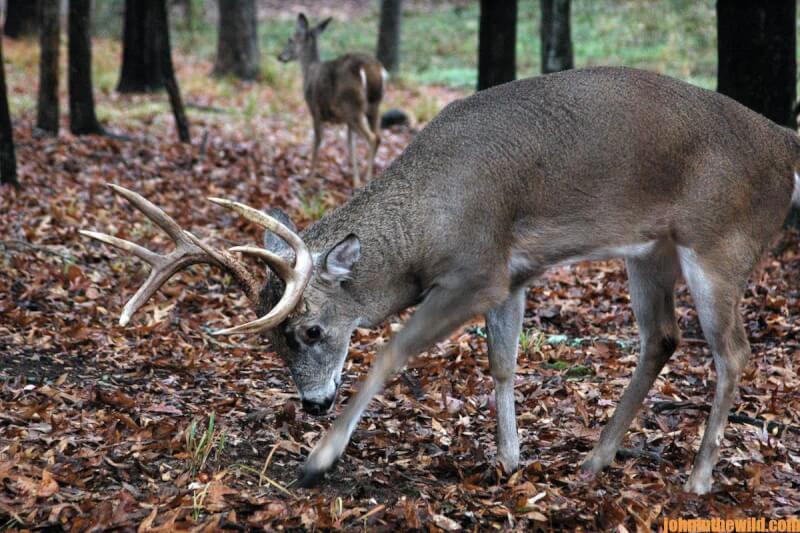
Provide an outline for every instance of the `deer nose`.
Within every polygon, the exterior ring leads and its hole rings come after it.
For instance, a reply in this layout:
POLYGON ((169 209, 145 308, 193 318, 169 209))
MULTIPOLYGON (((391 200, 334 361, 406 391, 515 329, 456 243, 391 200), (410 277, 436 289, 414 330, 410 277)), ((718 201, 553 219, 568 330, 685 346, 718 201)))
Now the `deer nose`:
POLYGON ((324 414, 328 412, 333 403, 335 396, 331 396, 330 398, 327 398, 321 401, 314 401, 303 399, 302 402, 303 410, 308 413, 314 416, 319 416, 324 414))

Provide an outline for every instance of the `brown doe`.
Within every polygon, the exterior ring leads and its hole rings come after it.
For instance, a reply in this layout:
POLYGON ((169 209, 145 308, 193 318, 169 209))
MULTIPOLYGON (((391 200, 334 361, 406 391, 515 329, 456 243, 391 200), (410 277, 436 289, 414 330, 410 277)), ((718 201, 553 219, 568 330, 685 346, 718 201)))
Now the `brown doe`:
POLYGON ((320 61, 317 39, 330 22, 330 17, 311 29, 305 14, 300 14, 297 20, 295 32, 277 58, 283 62, 299 60, 302 68, 304 97, 312 117, 314 139, 312 148, 311 175, 316 171, 319 147, 322 141, 324 123, 347 125, 348 146, 353 175, 353 183, 356 188, 360 186, 359 166, 356 151, 354 133, 367 141, 370 151, 365 181, 369 181, 372 176, 375 156, 381 140, 379 130, 379 108, 383 95, 386 72, 378 60, 365 54, 348 54, 330 61, 320 61))
POLYGON ((624 68, 592 68, 516 81, 474 94, 447 106, 385 171, 345 204, 297 236, 284 214, 279 221, 242 204, 214 199, 269 229, 264 248, 233 248, 263 258, 274 271, 260 293, 245 269, 230 253, 215 249, 185 233, 160 210, 134 193, 114 187, 173 237, 179 249, 162 257, 135 244, 100 234, 85 234, 129 251, 155 266, 150 278, 124 309, 122 323, 173 273, 189 263, 206 261, 231 271, 263 318, 219 332, 227 335, 266 332, 273 348, 288 365, 307 412, 326 413, 335 399, 352 332, 358 327, 369 327, 410 306, 419 306, 408 322, 383 348, 365 381, 307 459, 302 482, 307 485, 326 472, 345 449, 360 416, 388 378, 416 354, 438 342, 475 315, 485 315, 490 370, 495 383, 497 412, 497 461, 509 472, 520 465, 515 413, 514 376, 527 286, 548 268, 576 261, 625 256, 633 310, 640 332, 640 361, 613 415, 582 468, 590 476, 610 465, 647 393, 681 341, 672 294, 682 274, 692 294, 717 373, 713 404, 686 489, 700 494, 708 492, 736 389, 751 351, 738 308, 749 275, 793 203, 800 205, 800 137, 724 96, 654 73, 624 68))

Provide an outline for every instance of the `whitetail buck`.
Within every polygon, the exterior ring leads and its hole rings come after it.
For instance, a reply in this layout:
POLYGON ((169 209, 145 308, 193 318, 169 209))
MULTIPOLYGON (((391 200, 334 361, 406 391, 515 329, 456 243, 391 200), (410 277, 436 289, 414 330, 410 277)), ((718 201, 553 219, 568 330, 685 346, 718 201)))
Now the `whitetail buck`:
POLYGON ((324 123, 343 124, 347 125, 348 145, 355 187, 360 186, 359 167, 356 151, 354 133, 367 141, 370 151, 365 181, 369 181, 372 175, 375 156, 380 143, 379 122, 379 108, 383 95, 383 84, 387 74, 378 60, 365 54, 348 54, 331 61, 320 62, 317 40, 330 21, 330 17, 311 29, 305 14, 300 14, 297 20, 295 32, 277 58, 283 62, 299 60, 302 68, 304 96, 312 117, 314 138, 312 150, 311 175, 315 172, 318 161, 318 152, 323 136, 324 123))
POLYGON ((113 237, 86 232, 90 236, 130 251, 154 266, 151 277, 123 310, 122 325, 177 269, 203 260, 232 271, 262 317, 219 334, 252 334, 267 331, 273 348, 288 364, 306 411, 324 414, 334 401, 353 329, 376 324, 413 304, 419 306, 406 325, 382 350, 364 383, 307 459, 303 483, 309 483, 329 469, 345 448, 364 409, 394 371, 477 314, 486 315, 490 367, 497 398, 497 459, 508 472, 519 463, 513 384, 526 287, 548 267, 576 261, 626 257, 632 302, 640 333, 641 359, 615 412, 582 470, 593 475, 611 463, 626 431, 657 376, 680 342, 672 291, 682 271, 691 291, 717 371, 716 391, 707 425, 686 489, 700 494, 709 491, 729 410, 750 349, 737 307, 750 273, 793 202, 800 204, 800 142, 798 136, 722 95, 653 73, 623 68, 593 68, 511 82, 473 95, 447 106, 384 172, 348 202, 297 236, 287 218, 281 222, 236 202, 213 200, 269 228, 265 248, 243 247, 231 249, 263 258, 274 271, 261 292, 243 264, 227 252, 213 248, 182 231, 163 212, 133 192, 114 187, 173 237, 179 248, 165 257, 113 237))

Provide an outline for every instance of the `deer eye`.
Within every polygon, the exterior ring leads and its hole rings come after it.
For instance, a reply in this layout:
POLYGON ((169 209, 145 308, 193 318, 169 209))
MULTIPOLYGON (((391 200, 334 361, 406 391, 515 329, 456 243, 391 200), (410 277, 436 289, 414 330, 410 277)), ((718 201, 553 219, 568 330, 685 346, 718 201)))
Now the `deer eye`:
POLYGON ((315 325, 308 327, 305 331, 305 338, 309 344, 313 344, 317 342, 321 339, 322 335, 322 331, 321 327, 315 325))

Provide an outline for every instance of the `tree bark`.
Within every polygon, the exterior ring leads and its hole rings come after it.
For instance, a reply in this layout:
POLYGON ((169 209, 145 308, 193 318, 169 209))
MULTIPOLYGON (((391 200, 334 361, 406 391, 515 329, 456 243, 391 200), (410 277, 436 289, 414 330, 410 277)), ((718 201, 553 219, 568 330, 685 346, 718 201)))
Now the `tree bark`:
POLYGON ((516 37, 517 15, 517 0, 505 0, 501 2, 490 0, 480 0, 480 10, 478 64, 478 78, 477 89, 481 90, 516 79, 516 37))
POLYGON ((3 58, 2 43, 2 39, 0 39, 0 183, 12 185, 19 189, 19 184, 17 178, 17 173, 15 153, 13 138, 13 132, 9 109, 5 76, 5 66, 3 58))
POLYGON ((17 38, 35 35, 39 27, 40 0, 7 0, 6 5, 6 14, 4 30, 5 35, 12 38, 17 38))
POLYGON ((68 58, 69 62, 68 77, 70 113, 70 129, 75 135, 88 134, 99 134, 104 133, 96 117, 94 103, 91 64, 90 15, 91 0, 69 0, 68 25, 68 58))
POLYGON ((59 101, 58 97, 59 75, 60 19, 60 0, 42 0, 41 7, 40 52, 40 67, 37 112, 37 128, 53 135, 57 135, 59 128, 59 101))
POLYGON ((379 30, 376 57, 389 72, 396 73, 399 67, 399 55, 402 12, 402 0, 382 0, 381 4, 379 30))
POLYGON ((165 0, 155 0, 156 8, 155 12, 156 16, 152 27, 153 39, 160 55, 161 74, 168 93, 180 141, 186 143, 191 143, 189 126, 175 73, 171 55, 171 45, 169 31, 168 8, 165 0))
POLYGON ((217 57, 213 73, 218 76, 233 75, 241 79, 252 80, 258 77, 260 66, 260 57, 257 30, 257 13, 255 0, 218 0, 219 8, 219 24, 217 57))
POLYGON ((570 0, 540 0, 541 16, 540 36, 541 40, 541 69, 543 74, 567 70, 574 68, 573 50, 571 37, 570 20, 570 0))
POLYGON ((718 91, 735 99, 779 124, 794 128, 793 106, 796 98, 796 4, 795 0, 771 0, 767 2, 755 2, 747 0, 717 0, 718 53, 718 91))
POLYGON ((159 5, 164 0, 125 0, 125 8, 123 38, 122 65, 117 91, 124 93, 132 93, 153 92, 164 88, 164 69, 161 64, 163 54, 159 47, 161 37, 155 30, 161 10, 159 5))

